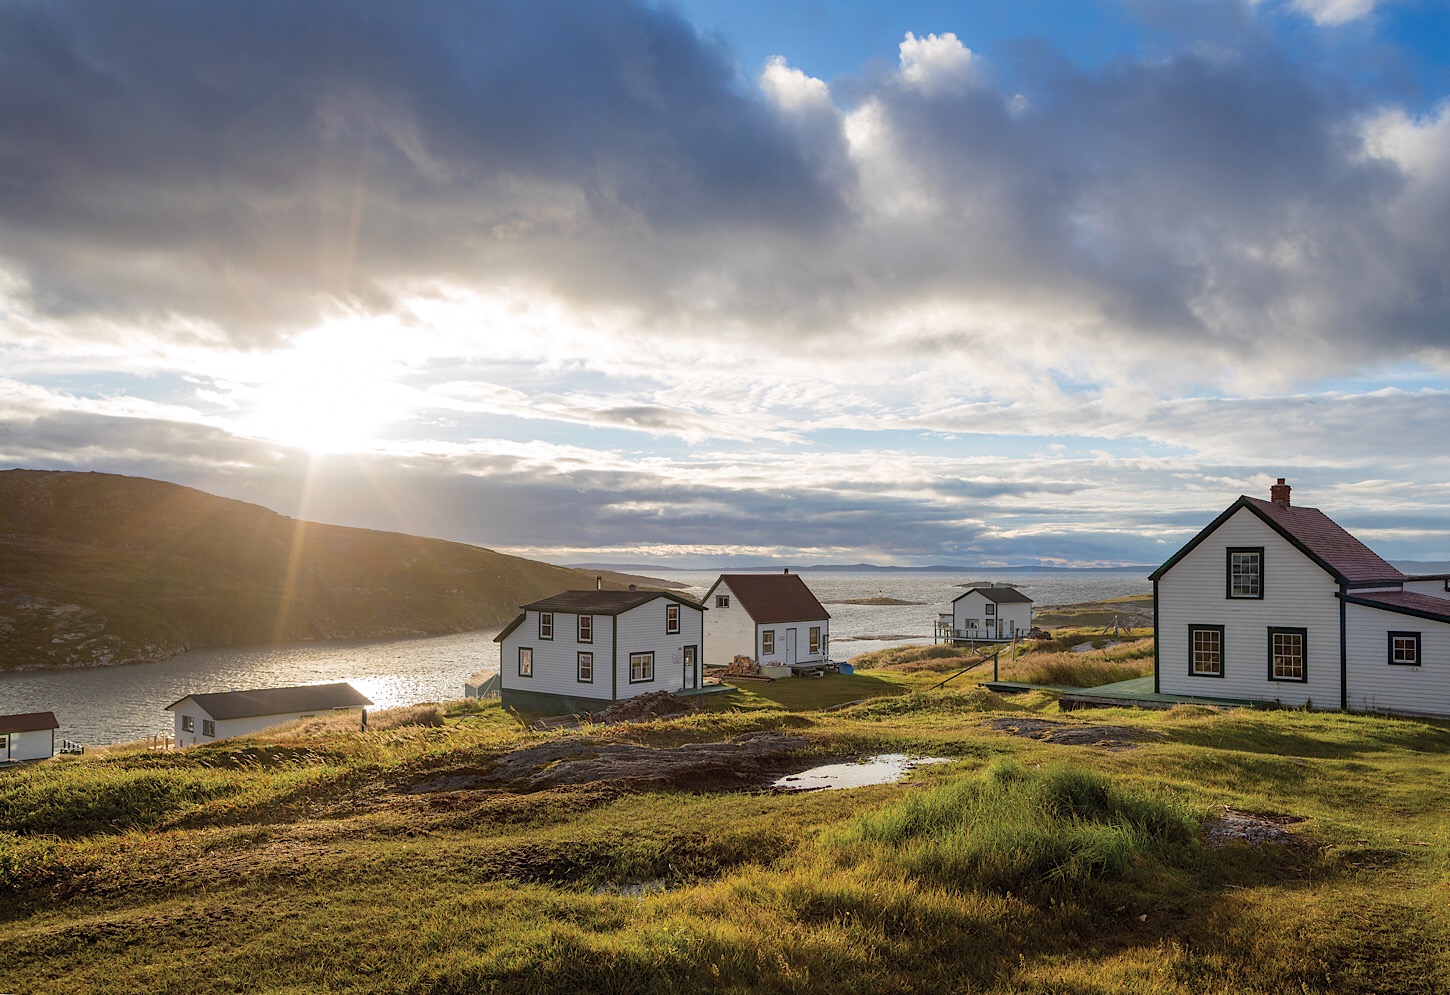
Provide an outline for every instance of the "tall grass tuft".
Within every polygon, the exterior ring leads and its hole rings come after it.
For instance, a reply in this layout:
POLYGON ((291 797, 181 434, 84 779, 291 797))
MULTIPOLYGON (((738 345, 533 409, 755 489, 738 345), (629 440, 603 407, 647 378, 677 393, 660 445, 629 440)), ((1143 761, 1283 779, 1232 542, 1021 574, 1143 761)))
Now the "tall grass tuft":
POLYGON ((1161 796, 1118 786, 1096 772, 1068 766, 1028 769, 1009 759, 998 759, 981 775, 964 777, 948 785, 914 794, 899 803, 860 816, 832 842, 859 859, 867 856, 899 866, 915 878, 931 884, 963 890, 1010 893, 1029 900, 1043 901, 1078 896, 1127 879, 1154 863, 1183 866, 1195 859, 1197 823, 1184 805, 1161 796))

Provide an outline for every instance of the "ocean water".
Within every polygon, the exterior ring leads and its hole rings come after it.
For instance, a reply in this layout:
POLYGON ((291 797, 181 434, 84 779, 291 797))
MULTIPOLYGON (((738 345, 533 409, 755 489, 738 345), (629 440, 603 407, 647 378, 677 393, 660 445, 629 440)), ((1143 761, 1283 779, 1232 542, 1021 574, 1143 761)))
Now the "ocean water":
MULTIPOLYGON (((130 741, 172 730, 166 706, 192 693, 342 681, 351 682, 380 708, 461 697, 465 680, 481 670, 498 668, 497 628, 444 636, 405 640, 308 643, 271 647, 195 650, 161 662, 86 669, 0 673, 0 714, 54 711, 61 725, 58 735, 91 745, 130 741)), ((802 576, 831 614, 831 652, 840 661, 873 650, 910 643, 930 643, 933 623, 968 584, 988 581, 1015 586, 1043 607, 1151 591, 1145 573, 1112 571, 1054 572, 806 572, 802 576), (847 605, 839 602, 880 596, 921 603, 896 606, 847 605)), ((701 598, 719 574, 712 572, 665 572, 663 578, 688 585, 683 593, 701 598)))

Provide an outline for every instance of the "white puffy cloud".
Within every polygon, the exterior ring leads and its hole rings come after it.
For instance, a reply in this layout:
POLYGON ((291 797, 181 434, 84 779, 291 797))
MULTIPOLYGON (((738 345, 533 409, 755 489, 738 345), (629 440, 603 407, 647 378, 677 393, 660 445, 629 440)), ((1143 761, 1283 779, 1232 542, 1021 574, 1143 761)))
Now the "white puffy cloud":
POLYGON ((958 92, 972 83, 975 71, 973 54, 952 32, 934 33, 919 37, 908 31, 899 46, 900 74, 904 82, 913 89, 930 96, 958 92))

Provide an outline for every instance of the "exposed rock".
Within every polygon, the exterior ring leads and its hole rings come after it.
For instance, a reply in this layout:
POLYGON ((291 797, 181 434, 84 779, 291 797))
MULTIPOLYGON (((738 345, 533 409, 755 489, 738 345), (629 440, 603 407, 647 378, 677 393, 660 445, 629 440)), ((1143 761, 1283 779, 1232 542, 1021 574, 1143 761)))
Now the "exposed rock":
POLYGON ((1305 821, 1303 817, 1268 813, 1252 813, 1233 809, 1226 805, 1220 807, 1220 814, 1206 823, 1207 839, 1210 846, 1219 847, 1235 842, 1253 846, 1265 844, 1288 845, 1298 844, 1299 840, 1283 827, 1305 821))
POLYGON ((1167 738, 1160 732, 1132 727, 1103 725, 1087 725, 1057 722, 1037 718, 1010 717, 996 719, 987 724, 989 728, 1018 736, 1061 745, 1084 745, 1099 746, 1111 749, 1131 749, 1145 741, 1161 740, 1167 738))

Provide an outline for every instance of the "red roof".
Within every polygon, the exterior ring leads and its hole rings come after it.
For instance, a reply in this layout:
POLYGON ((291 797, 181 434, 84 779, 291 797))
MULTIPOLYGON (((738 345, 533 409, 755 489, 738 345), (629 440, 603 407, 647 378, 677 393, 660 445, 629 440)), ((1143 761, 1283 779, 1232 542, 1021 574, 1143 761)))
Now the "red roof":
POLYGON ((1264 517, 1287 533, 1303 547, 1349 583, 1380 581, 1399 582, 1405 579, 1402 573, 1317 509, 1282 505, 1245 496, 1243 500, 1264 517))
POLYGON ((798 574, 781 573, 777 574, 725 574, 720 576, 715 586, 724 583, 755 622, 762 624, 829 619, 830 615, 798 574))
POLYGON ((0 716, 0 734, 59 729, 59 724, 53 712, 42 712, 28 713, 0 716))
POLYGON ((1443 620, 1450 621, 1450 600, 1420 593, 1396 591, 1358 593, 1348 599, 1353 603, 1385 608, 1392 611, 1412 613, 1421 616, 1435 616, 1443 620))

